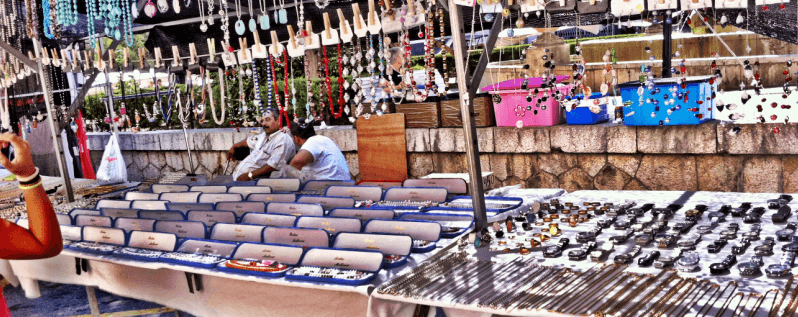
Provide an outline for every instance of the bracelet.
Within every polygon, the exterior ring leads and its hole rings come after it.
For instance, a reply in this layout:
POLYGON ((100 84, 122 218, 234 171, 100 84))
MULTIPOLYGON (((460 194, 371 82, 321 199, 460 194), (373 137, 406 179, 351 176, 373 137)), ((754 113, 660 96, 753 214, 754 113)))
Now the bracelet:
POLYGON ((42 186, 42 182, 40 181, 34 184, 29 186, 25 186, 21 185, 18 187, 23 190, 29 190, 37 187, 42 186))
POLYGON ((39 175, 40 170, 39 169, 37 166, 35 169, 35 173, 32 174, 32 175, 25 177, 17 176, 17 180, 21 182, 29 182, 39 175))
POLYGON ((41 181, 41 176, 37 174, 34 178, 29 181, 19 181, 19 186, 29 186, 41 181))

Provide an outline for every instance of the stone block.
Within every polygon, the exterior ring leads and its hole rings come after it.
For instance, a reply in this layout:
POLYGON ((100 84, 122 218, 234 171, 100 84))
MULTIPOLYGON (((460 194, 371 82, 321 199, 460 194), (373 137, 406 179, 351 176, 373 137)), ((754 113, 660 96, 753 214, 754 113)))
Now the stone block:
POLYGON ((627 183, 633 178, 618 168, 612 165, 605 165, 600 170, 595 176, 594 181, 594 185, 596 189, 601 190, 622 190, 627 183))
POLYGON ((158 168, 150 164, 142 170, 141 174, 143 178, 144 181, 159 178, 161 175, 161 169, 158 168))
MULTIPOLYGON (((478 148, 480 153, 489 153, 494 152, 494 128, 477 128, 477 134, 478 148)), ((460 130, 464 133, 464 132, 461 128, 460 130)), ((462 139, 464 144, 464 137, 463 139, 462 139)))
MULTIPOLYGON (((220 167, 223 169, 226 162, 225 156, 222 152, 210 151, 196 151, 192 152, 195 156, 195 168, 197 168, 197 162, 199 162, 199 165, 203 167, 211 174, 220 167)), ((186 164, 188 163, 186 160, 186 164)))
POLYGON ((107 144, 111 134, 109 133, 87 133, 87 145, 89 150, 96 151, 100 151, 104 150, 104 149, 107 144))
POLYGON ((176 171, 183 170, 187 167, 188 163, 184 161, 184 157, 183 152, 175 151, 164 151, 164 157, 166 165, 170 167, 176 171))
POLYGON ((733 124, 717 125, 717 134, 718 152, 722 153, 737 154, 798 154, 798 124, 793 123, 787 124, 779 123, 781 124, 749 124, 737 125, 733 124), (729 135, 729 131, 735 127, 740 127, 741 129, 737 135, 729 135), (776 134, 771 130, 775 127, 780 128, 780 133, 776 134))
POLYGON ((161 145, 161 149, 165 150, 182 151, 186 151, 186 145, 182 131, 181 130, 179 134, 175 131, 162 131, 154 132, 157 136, 161 145))
POLYGON ((434 172, 439 173, 467 173, 468 171, 465 155, 458 153, 432 153, 434 172))
POLYGON ((529 178, 526 182, 526 188, 560 188, 559 182, 556 176, 546 172, 541 172, 529 178))
POLYGON ((194 130, 193 132, 188 134, 190 139, 189 145, 190 143, 192 146, 192 150, 203 151, 226 151, 230 149, 234 143, 233 142, 233 134, 227 131, 221 131, 207 132, 200 130, 194 130))
MULTIPOLYGON (((511 177, 502 182, 502 186, 512 186, 521 184, 521 185, 525 185, 525 181, 517 177, 513 176, 514 177, 511 177)), ((523 189, 524 186, 522 186, 523 189)))
POLYGON ((131 151, 133 152, 132 159, 134 164, 139 167, 139 169, 143 170, 148 164, 149 166, 149 159, 148 152, 146 151, 131 151))
POLYGON ((780 158, 776 156, 754 156, 747 159, 743 165, 743 192, 758 193, 775 193, 782 192, 781 188, 782 178, 782 163, 780 158))
POLYGON ((537 168, 537 155, 533 154, 528 154, 525 153, 521 154, 511 154, 512 164, 512 174, 519 179, 525 181, 531 177, 539 172, 537 168))
POLYGON ((419 178, 426 175, 430 174, 434 171, 432 158, 432 154, 428 153, 408 153, 408 173, 411 178, 419 178))
POLYGON ((740 183, 743 167, 744 157, 740 156, 726 155, 697 155, 696 160, 698 183, 698 190, 707 191, 735 192, 741 190, 740 183))
POLYGON ((783 180, 782 192, 787 193, 798 193, 798 158, 792 157, 784 157, 782 162, 783 166, 782 170, 783 180))
POLYGON ((520 129, 509 127, 495 127, 494 130, 494 151, 498 153, 550 153, 551 151, 549 136, 550 127, 529 127, 520 129))
POLYGON ((605 123, 596 125, 559 125, 551 127, 551 148, 558 148, 567 153, 633 153, 637 152, 635 127, 631 127, 620 124, 610 123, 605 123))
POLYGON ((568 192, 572 192, 580 190, 594 189, 593 178, 584 171, 578 168, 574 168, 559 176, 558 180, 560 187, 568 192))
POLYGON ((165 152, 161 151, 148 151, 148 157, 149 163, 156 167, 157 168, 161 169, 162 168, 166 165, 166 161, 165 152))
POLYGON ((433 173, 434 169, 433 164, 432 154, 428 153, 408 153, 408 171, 409 175, 413 178, 419 178, 427 175, 433 173))
MULTIPOLYGON (((121 153, 122 153, 122 157, 125 162, 125 165, 128 167, 134 165, 134 151, 128 151, 122 150, 121 153)), ((102 154, 101 152, 100 157, 102 157, 103 153, 102 154)))
POLYGON ((481 171, 484 172, 488 172, 492 171, 491 161, 490 158, 490 154, 481 154, 480 157, 480 163, 481 171))
POLYGON ((98 169, 102 159, 103 152, 101 151, 91 151, 89 152, 92 165, 92 166, 96 174, 97 169, 98 169))
POLYGON ((502 182, 512 176, 514 172, 512 162, 512 154, 489 154, 490 160, 490 166, 491 170, 498 181, 502 182))
POLYGON ((692 191, 697 190, 696 167, 694 157, 688 157, 681 155, 644 155, 635 177, 644 185, 652 190, 673 190, 692 191))
POLYGON ((552 154, 544 154, 538 155, 538 164, 540 169, 544 171, 558 176, 564 173, 573 167, 577 166, 577 155, 572 154, 558 153, 554 153, 552 154))
POLYGON ((596 176, 596 175, 605 165, 607 160, 605 154, 579 154, 578 157, 578 166, 592 177, 596 176))
POLYGON ((665 153, 682 154, 713 154, 717 152, 716 145, 717 121, 714 120, 697 125, 663 126, 649 127, 637 127, 637 148, 639 152, 646 153, 667 154, 665 153))
POLYGON ((159 132, 151 132, 129 133, 123 132, 118 134, 120 149, 123 150, 150 151, 156 151, 161 150, 159 132))
POLYGON ((357 151, 357 131, 354 129, 348 128, 350 129, 334 129, 318 130, 315 132, 319 135, 323 135, 328 137, 334 141, 342 152, 348 152, 357 151))
POLYGON ((406 129, 406 136, 407 152, 431 152, 430 135, 430 129, 422 128, 416 129, 406 129))
POLYGON ((129 181, 137 181, 141 182, 146 180, 143 176, 140 168, 134 164, 129 166, 128 166, 127 170, 128 178, 129 181))
POLYGON ((349 169, 351 174, 355 176, 359 175, 359 164, 358 157, 357 153, 344 153, 345 158, 348 164, 349 169))
POLYGON ((647 187, 638 180, 637 179, 633 179, 625 186, 624 186, 623 190, 649 190, 649 188, 647 187))
POLYGON ((607 155, 608 162, 626 173, 631 176, 634 177, 640 164, 642 157, 641 155, 607 155))
POLYGON ((463 130, 455 128, 437 128, 435 129, 429 129, 429 137, 431 148, 431 152, 465 152, 464 142, 465 143, 463 130))

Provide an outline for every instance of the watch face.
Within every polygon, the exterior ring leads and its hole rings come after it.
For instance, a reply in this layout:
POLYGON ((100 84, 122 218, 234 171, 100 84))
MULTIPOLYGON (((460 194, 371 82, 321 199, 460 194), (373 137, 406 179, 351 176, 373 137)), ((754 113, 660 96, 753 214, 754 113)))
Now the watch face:
POLYGON ((798 243, 792 243, 782 246, 782 251, 791 252, 798 252, 798 243))
POLYGON ((557 246, 551 246, 546 248, 545 252, 550 253, 555 253, 559 251, 561 249, 557 246))
POLYGON ((586 256, 586 252, 582 250, 573 250, 568 253, 568 256, 572 258, 581 258, 586 256))
POLYGON ((792 229, 784 229, 776 231, 776 235, 779 236, 789 236, 791 235, 796 231, 792 229))
POLYGON ((738 265, 738 267, 742 272, 742 270, 759 269, 759 267, 761 266, 754 262, 743 262, 738 265))
POLYGON ((678 264, 684 266, 690 266, 698 264, 699 260, 699 258, 694 256, 685 256, 687 257, 683 257, 678 260, 678 264))
POLYGON ((724 216, 725 216, 725 214, 721 212, 717 212, 711 212, 708 214, 709 218, 720 218, 724 216))

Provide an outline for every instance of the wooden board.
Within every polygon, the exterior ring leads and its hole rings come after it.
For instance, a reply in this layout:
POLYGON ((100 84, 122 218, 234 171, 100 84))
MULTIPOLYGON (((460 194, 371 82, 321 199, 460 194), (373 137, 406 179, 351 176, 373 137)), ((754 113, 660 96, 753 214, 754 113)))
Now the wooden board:
POLYGON ((361 181, 394 181, 401 182, 408 178, 405 126, 405 118, 403 114, 387 114, 382 116, 371 116, 368 120, 360 116, 357 121, 358 155, 361 181))
MULTIPOLYGON (((477 114, 474 118, 476 127, 487 127, 495 125, 494 120, 493 106, 491 98, 489 95, 485 94, 484 96, 477 96, 474 100, 474 112, 477 114)), ((462 116, 459 96, 441 102, 441 122, 443 127, 462 127, 462 116)))
POLYGON ((410 103, 396 104, 396 112, 401 113, 405 115, 405 126, 408 128, 437 128, 441 126, 441 119, 440 104, 437 100, 432 102, 410 103))

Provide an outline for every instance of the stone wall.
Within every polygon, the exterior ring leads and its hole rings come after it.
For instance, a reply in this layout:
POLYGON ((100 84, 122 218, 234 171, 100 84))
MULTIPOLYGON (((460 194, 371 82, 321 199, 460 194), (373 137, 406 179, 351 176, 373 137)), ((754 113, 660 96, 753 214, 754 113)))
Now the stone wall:
MULTIPOLYGON (((528 188, 556 187, 571 191, 583 189, 625 190, 696 190, 750 192, 798 192, 798 124, 779 124, 781 134, 771 133, 772 125, 741 125, 742 131, 735 136, 727 134, 735 125, 711 121, 697 126, 645 127, 630 127, 609 123, 592 126, 559 126, 516 129, 502 127, 478 128, 478 143, 481 153, 480 160, 483 171, 492 171, 503 185, 522 184, 528 188)), ((186 171, 188 164, 182 131, 149 133, 121 133, 120 140, 131 180, 145 180, 169 171, 186 171)), ((430 173, 467 172, 463 133, 462 129, 452 128, 406 130, 409 177, 420 177, 430 173)), ((247 133, 233 130, 198 130, 190 132, 199 164, 197 171, 214 177, 223 171, 227 149, 236 141, 243 139, 247 133)), ((360 180, 357 158, 357 131, 350 129, 318 131, 332 138, 344 152, 355 180, 360 180)), ((90 134, 90 149, 96 166, 102 154, 101 149, 109 137, 107 133, 90 134)), ((233 162, 228 169, 228 174, 235 167, 233 162)))

